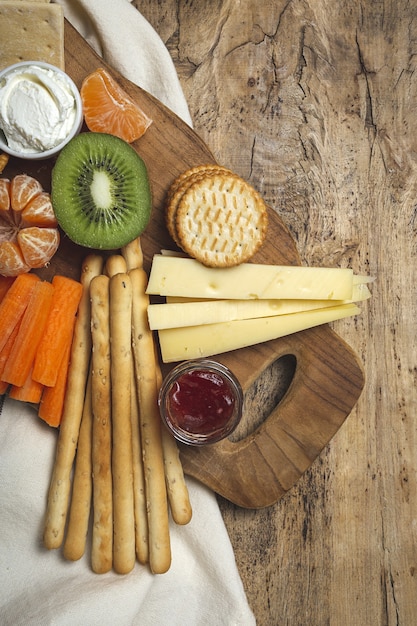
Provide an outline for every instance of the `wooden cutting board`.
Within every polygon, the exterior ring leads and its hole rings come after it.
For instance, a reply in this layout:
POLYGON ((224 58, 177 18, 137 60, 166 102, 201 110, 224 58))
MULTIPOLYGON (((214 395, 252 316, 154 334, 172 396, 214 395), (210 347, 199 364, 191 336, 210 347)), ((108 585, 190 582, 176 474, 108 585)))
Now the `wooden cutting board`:
MULTIPOLYGON (((223 355, 218 359, 230 367, 238 377, 245 392, 251 389, 263 372, 283 357, 290 355, 296 364, 289 387, 282 399, 262 423, 252 430, 256 417, 245 412, 243 419, 248 435, 237 441, 228 440, 203 448, 181 447, 181 455, 185 471, 224 497, 241 507, 258 508, 273 504, 285 494, 317 457, 348 416, 359 397, 364 384, 362 367, 352 350, 326 325, 287 337, 223 355)), ((164 226, 163 208, 165 195, 174 178, 188 168, 200 164, 216 162, 213 155, 196 133, 153 97, 108 68, 124 88, 153 119, 153 123, 144 136, 133 145, 147 165, 152 187, 154 207, 151 222, 142 237, 145 267, 149 271, 152 256, 163 248, 175 248, 164 226)), ((288 230, 274 211, 270 210, 270 225, 266 242, 253 262, 298 265, 300 261, 295 244, 288 230)), ((66 69, 79 87, 86 75, 104 63, 67 22, 65 28, 66 69)), ((42 270, 43 276, 48 279, 58 272, 77 278, 85 250, 64 239, 59 251, 48 269, 42 270)), ((12 159, 3 175, 10 177, 23 171, 38 177, 49 191, 52 162, 30 163, 12 159)))

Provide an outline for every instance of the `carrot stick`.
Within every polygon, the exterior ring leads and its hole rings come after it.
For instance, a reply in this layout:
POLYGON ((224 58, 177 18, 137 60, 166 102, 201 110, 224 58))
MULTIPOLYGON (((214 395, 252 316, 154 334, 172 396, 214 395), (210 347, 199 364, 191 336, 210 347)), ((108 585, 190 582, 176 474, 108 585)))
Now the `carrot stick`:
POLYGON ((12 277, 0 276, 0 303, 15 280, 15 277, 12 277))
POLYGON ((4 382, 6 381, 2 381, 3 372, 4 372, 5 365, 9 356, 16 338, 18 334, 21 322, 21 318, 16 324, 9 336, 0 353, 0 381, 4 382))
POLYGON ((133 334, 132 345, 135 365, 136 379, 140 418, 148 512, 149 544, 149 565, 153 573, 164 573, 169 569, 171 561, 171 554, 169 530, 168 505, 164 471, 164 463, 161 436, 161 423, 157 401, 157 378, 154 340, 147 321, 147 310, 149 299, 145 292, 147 281, 147 276, 143 269, 137 268, 129 271, 133 291, 132 322, 133 334))
POLYGON ((37 415, 51 427, 57 427, 61 424, 65 396, 71 349, 71 343, 68 343, 65 348, 60 365, 58 369, 58 374, 56 382, 53 387, 48 386, 44 386, 37 415))
POLYGON ((0 304, 0 352, 10 334, 19 320, 22 316, 27 306, 31 292, 35 283, 41 281, 37 275, 29 273, 18 275, 13 284, 7 292, 0 304))
POLYGON ((66 559, 74 561, 79 559, 84 555, 91 508, 92 490, 92 460, 91 456, 92 442, 92 418, 91 374, 90 370, 87 387, 80 429, 75 465, 74 477, 67 532, 63 553, 66 559))
POLYGON ((52 284, 46 281, 40 281, 35 284, 21 322, 20 328, 5 366, 3 374, 3 380, 8 382, 13 385, 22 386, 29 375, 33 363, 37 348, 47 323, 48 316, 52 301, 53 293, 53 288, 52 284))
POLYGON ((111 393, 109 299, 108 293, 109 287, 109 278, 103 274, 93 279, 90 286, 91 302, 92 366, 92 410, 93 414, 92 439, 93 508, 92 559, 92 568, 95 573, 105 573, 111 569, 113 562, 113 500, 112 496, 111 439, 111 393))
POLYGON ((67 352, 67 347, 71 344, 76 316, 83 289, 81 283, 65 276, 55 275, 52 281, 54 292, 52 304, 49 314, 45 331, 36 353, 33 371, 33 379, 46 386, 53 387, 56 383, 63 355, 67 352))
POLYGON ((5 382, 1 381, 0 382, 0 395, 5 395, 9 387, 9 384, 5 382))
POLYGON ((133 569, 136 560, 135 543, 135 526, 133 480, 132 432, 131 419, 131 372, 132 368, 131 329, 132 289, 129 274, 117 273, 110 278, 110 340, 112 400, 112 433, 113 437, 112 458, 113 492, 113 562, 115 571, 121 574, 127 573, 133 569))
POLYGON ((43 389, 43 385, 36 381, 32 377, 32 368, 29 375, 23 385, 19 387, 14 385, 10 389, 9 393, 9 397, 16 400, 37 404, 39 403, 41 398, 43 389))
POLYGON ((103 262, 101 256, 92 254, 84 260, 80 279, 83 286, 83 292, 75 325, 63 412, 60 426, 55 459, 49 490, 43 539, 45 547, 52 549, 60 547, 63 539, 68 507, 71 482, 71 472, 74 461, 84 403, 91 351, 90 304, 89 287, 92 277, 100 274, 103 262))

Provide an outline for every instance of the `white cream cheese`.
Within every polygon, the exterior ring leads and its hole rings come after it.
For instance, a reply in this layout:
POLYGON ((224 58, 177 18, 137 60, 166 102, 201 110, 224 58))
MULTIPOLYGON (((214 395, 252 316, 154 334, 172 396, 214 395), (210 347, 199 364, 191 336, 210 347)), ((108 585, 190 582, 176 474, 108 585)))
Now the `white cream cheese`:
POLYGON ((76 109, 76 102, 70 86, 60 74, 49 69, 34 65, 18 69, 5 76, 0 85, 0 126, 11 149, 24 153, 36 153, 51 149, 63 141, 71 130, 74 124, 76 109))

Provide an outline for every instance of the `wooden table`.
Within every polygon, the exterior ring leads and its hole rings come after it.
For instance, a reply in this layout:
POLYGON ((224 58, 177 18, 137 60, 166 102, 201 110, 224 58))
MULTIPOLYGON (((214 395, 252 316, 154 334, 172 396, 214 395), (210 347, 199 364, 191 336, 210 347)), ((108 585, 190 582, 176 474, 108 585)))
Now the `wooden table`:
POLYGON ((417 426, 417 305, 415 281, 417 266, 417 82, 415 44, 417 37, 417 4, 399 0, 370 1, 288 0, 200 0, 196 2, 139 0, 133 2, 162 37, 174 59, 196 129, 220 163, 227 165, 252 183, 289 226, 304 264, 352 266, 355 271, 377 276, 372 300, 363 306, 361 317, 336 323, 334 328, 362 358, 367 382, 359 401, 338 433, 303 477, 277 504, 262 510, 245 510, 219 499, 248 598, 260 626, 391 625, 411 626, 416 623, 417 599, 417 426))

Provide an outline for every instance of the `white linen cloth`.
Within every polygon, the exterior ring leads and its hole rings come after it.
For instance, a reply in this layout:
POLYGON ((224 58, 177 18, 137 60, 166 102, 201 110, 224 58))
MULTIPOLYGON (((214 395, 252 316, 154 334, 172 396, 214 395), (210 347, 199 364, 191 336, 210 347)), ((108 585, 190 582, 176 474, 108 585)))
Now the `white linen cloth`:
MULTIPOLYGON (((48 551, 43 547, 42 538, 46 500, 55 452, 57 433, 37 418, 33 409, 19 402, 6 400, 0 418, 0 625, 5 626, 128 626, 251 626, 256 622, 247 602, 228 535, 213 493, 195 480, 187 478, 193 510, 193 519, 189 525, 181 527, 171 522, 172 566, 166 574, 153 576, 145 566, 137 564, 130 574, 123 576, 112 573, 97 575, 91 571, 89 549, 81 560, 73 563, 64 560, 60 551, 48 551)), ((66 16, 103 58, 128 78, 157 97, 191 125, 188 109, 170 56, 163 43, 150 25, 127 0, 61 0, 66 16)))

